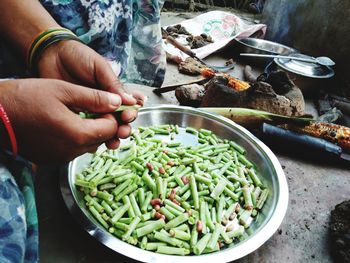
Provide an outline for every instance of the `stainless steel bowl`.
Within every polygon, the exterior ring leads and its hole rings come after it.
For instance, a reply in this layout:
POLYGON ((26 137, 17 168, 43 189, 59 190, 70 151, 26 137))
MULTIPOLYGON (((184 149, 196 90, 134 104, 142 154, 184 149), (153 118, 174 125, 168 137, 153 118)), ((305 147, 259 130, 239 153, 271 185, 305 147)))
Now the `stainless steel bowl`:
POLYGON ((274 59, 266 58, 239 57, 240 52, 241 53, 267 54, 272 55, 287 55, 295 53, 299 53, 299 51, 293 48, 275 42, 262 39, 254 38, 245 38, 240 40, 236 39, 234 41, 234 51, 237 57, 241 58, 248 62, 254 64, 261 64, 259 65, 266 64, 274 59))
MULTIPOLYGON (((246 239, 230 247, 214 253, 198 256, 174 256, 158 254, 153 252, 143 250, 139 248, 128 244, 116 238, 109 233, 90 215, 85 206, 82 193, 76 189, 74 183, 76 174, 87 166, 92 158, 92 154, 86 154, 79 157, 72 161, 64 170, 61 176, 61 191, 65 202, 70 211, 76 219, 86 230, 91 235, 106 246, 119 253, 139 261, 146 262, 172 263, 173 262, 187 263, 204 262, 229 262, 245 256, 258 248, 271 237, 278 228, 284 217, 287 209, 288 201, 288 188, 286 179, 280 164, 275 156, 270 149, 248 131, 244 128, 227 119, 220 116, 192 108, 186 107, 164 105, 141 109, 137 120, 132 124, 133 128, 141 126, 147 126, 163 124, 177 124, 181 127, 207 128, 213 131, 222 138, 234 140, 241 145, 247 150, 247 157, 255 163, 264 183, 271 193, 268 198, 262 211, 257 219, 247 231, 249 235, 246 239)), ((180 137, 186 142, 192 143, 185 135, 180 137)))

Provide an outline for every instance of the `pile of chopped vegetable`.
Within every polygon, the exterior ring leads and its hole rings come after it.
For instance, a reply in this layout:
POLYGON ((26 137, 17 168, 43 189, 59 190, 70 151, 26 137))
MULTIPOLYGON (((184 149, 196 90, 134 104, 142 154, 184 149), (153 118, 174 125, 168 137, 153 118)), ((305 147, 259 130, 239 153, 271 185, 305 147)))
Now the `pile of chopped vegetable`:
POLYGON ((117 150, 109 150, 101 149, 94 154, 90 165, 77 175, 75 183, 85 194, 84 198, 88 209, 100 224, 110 233, 130 244, 138 246, 143 249, 165 254, 180 255, 211 253, 237 242, 245 235, 245 231, 258 215, 268 196, 268 192, 259 178, 255 167, 245 156, 246 151, 239 145, 232 141, 220 139, 212 132, 206 129, 180 128, 176 125, 160 125, 152 127, 141 127, 133 132, 131 139, 117 150), (190 138, 196 145, 184 145, 179 141, 185 136, 190 138))

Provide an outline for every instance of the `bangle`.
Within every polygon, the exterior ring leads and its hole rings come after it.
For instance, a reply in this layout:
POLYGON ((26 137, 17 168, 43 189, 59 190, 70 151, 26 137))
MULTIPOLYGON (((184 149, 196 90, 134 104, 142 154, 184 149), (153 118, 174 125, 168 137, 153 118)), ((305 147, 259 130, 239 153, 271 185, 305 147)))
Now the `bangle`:
POLYGON ((81 40, 71 31, 67 29, 63 28, 57 28, 53 29, 50 29, 45 31, 41 33, 35 38, 30 47, 27 54, 27 65, 30 71, 34 73, 36 69, 36 65, 38 61, 44 50, 48 48, 51 45, 59 41, 64 40, 76 40, 81 42, 81 40))
POLYGON ((0 105, 0 117, 6 129, 12 146, 12 150, 13 158, 16 158, 18 150, 17 146, 17 142, 16 137, 14 132, 10 121, 5 110, 1 104, 0 105))

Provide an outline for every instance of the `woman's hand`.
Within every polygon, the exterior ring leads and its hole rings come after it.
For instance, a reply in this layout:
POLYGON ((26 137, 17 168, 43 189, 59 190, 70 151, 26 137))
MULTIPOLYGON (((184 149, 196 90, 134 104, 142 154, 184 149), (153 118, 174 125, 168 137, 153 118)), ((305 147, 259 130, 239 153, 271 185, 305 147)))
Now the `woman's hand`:
MULTIPOLYGON (((61 41, 51 46, 43 53, 38 65, 39 73, 40 77, 45 78, 50 78, 64 80, 69 82, 115 93, 121 97, 123 105, 131 105, 138 104, 143 105, 144 100, 144 96, 142 93, 135 91, 130 94, 126 93, 113 70, 106 60, 92 49, 85 45, 75 40, 69 40, 65 41, 61 41)), ((130 128, 128 123, 133 121, 137 116, 137 110, 127 110, 122 112, 122 116, 120 125, 127 126, 129 130, 130 128)), ((112 139, 106 143, 113 148, 118 144, 118 141, 112 139)))
POLYGON ((61 41, 49 47, 42 55, 39 61, 38 68, 40 77, 45 78, 61 79, 69 82, 89 87, 103 90, 119 94, 122 98, 122 103, 126 105, 132 105, 136 103, 143 104, 144 96, 138 92, 132 93, 132 96, 126 93, 113 70, 106 60, 100 55, 88 46, 74 40, 67 40, 65 41, 61 41))
MULTIPOLYGON (((114 144, 109 146, 113 148, 118 146, 119 138, 126 138, 130 133, 130 127, 126 125, 119 126, 115 118, 110 114, 121 105, 122 100, 120 96, 116 94, 75 85, 64 81, 48 79, 26 79, 0 82, 0 101, 7 113, 17 138, 19 153, 33 162, 42 163, 68 161, 83 153, 95 151, 99 145, 107 141, 114 140, 114 144), (100 113, 101 117, 94 119, 82 119, 74 110, 80 110, 100 113)), ((0 143, 2 147, 10 148, 6 133, 1 132, 1 138, 0 143)))

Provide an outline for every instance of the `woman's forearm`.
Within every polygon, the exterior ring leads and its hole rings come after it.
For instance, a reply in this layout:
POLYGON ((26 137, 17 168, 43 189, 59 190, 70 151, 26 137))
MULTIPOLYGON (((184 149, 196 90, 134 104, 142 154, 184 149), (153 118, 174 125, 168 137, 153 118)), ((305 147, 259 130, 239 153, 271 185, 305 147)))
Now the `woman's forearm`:
POLYGON ((15 45, 21 54, 25 55, 34 38, 41 32, 49 28, 60 27, 38 0, 0 0, 0 9, 2 13, 0 17, 0 36, 15 45))

